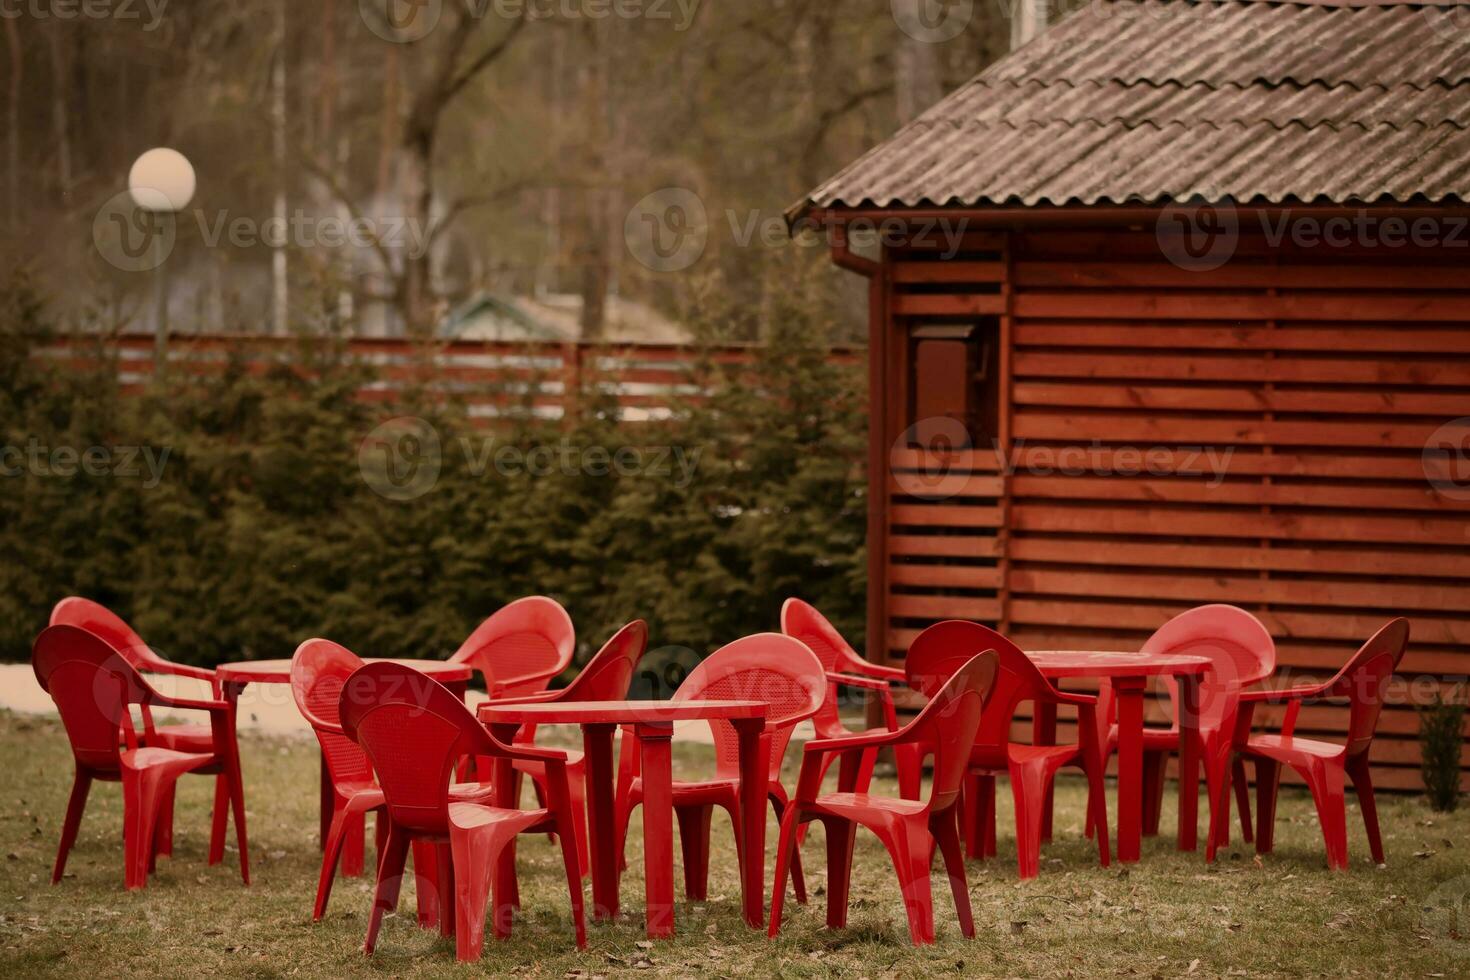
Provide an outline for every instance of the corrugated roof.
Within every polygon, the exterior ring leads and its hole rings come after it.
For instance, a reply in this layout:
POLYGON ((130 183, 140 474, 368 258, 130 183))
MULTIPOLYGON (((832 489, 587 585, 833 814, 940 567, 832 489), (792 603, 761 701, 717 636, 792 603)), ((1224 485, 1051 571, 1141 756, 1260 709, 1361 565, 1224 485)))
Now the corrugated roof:
POLYGON ((1037 205, 1153 203, 1199 197, 1276 203, 1470 200, 1470 7, 1465 0, 1339 6, 1316 3, 1269 3, 1258 0, 1093 0, 1029 44, 995 64, 814 191, 792 214, 816 207, 1037 205))

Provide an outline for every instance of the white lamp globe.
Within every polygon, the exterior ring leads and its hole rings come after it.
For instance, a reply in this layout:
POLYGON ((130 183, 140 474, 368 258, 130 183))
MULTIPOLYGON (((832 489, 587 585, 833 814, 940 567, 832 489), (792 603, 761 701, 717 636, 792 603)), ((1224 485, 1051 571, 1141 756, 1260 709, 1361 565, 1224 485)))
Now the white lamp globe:
POLYGON ((135 161, 129 173, 129 191, 136 204, 142 209, 155 212, 177 212, 185 208, 191 202, 196 186, 195 171, 186 157, 171 148, 160 147, 148 150, 135 161))

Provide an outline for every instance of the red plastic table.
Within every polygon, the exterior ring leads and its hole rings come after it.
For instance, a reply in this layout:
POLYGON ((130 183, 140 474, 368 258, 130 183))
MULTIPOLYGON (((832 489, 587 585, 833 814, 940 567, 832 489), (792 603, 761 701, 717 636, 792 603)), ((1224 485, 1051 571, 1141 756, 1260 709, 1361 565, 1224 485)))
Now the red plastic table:
MULTIPOLYGON (((1173 675, 1179 682, 1180 778, 1181 783, 1178 842, 1179 850, 1195 850, 1201 744, 1198 735, 1199 681, 1212 664, 1207 658, 1190 655, 1079 651, 1026 652, 1048 679, 1109 678, 1116 696, 1118 732, 1117 857, 1120 862, 1138 862, 1142 838, 1144 695, 1150 677, 1173 675)), ((1054 744, 1056 735, 1056 706, 1038 705, 1034 721, 1036 744, 1054 744)), ((1050 839, 1051 799, 1046 800, 1043 837, 1050 839)))
MULTIPOLYGON (((674 935, 673 815, 671 744, 674 722, 717 719, 729 720, 737 730, 741 781, 741 817, 742 851, 747 857, 741 869, 742 901, 746 923, 760 929, 764 921, 765 814, 768 764, 761 737, 768 705, 757 700, 653 701, 537 703, 511 705, 481 704, 479 717, 502 742, 510 743, 520 724, 576 724, 583 730, 594 918, 607 919, 617 916, 619 905, 618 859, 611 833, 614 821, 612 736, 619 726, 629 726, 640 745, 644 794, 644 836, 647 934, 657 939, 674 935)), ((499 761, 493 781, 499 806, 516 805, 509 797, 509 762, 499 761)))
MULTIPOLYGON (((223 698, 229 703, 233 717, 241 693, 249 684, 290 685, 290 659, 229 663, 216 668, 216 675, 220 681, 223 698)), ((442 683, 463 700, 473 669, 463 665, 434 660, 394 660, 413 668, 442 683)), ((347 830, 340 865, 343 876, 357 876, 363 872, 365 819, 360 815, 347 830)), ((320 840, 324 846, 333 815, 334 805, 334 788, 324 756, 321 762, 320 803, 320 840)))

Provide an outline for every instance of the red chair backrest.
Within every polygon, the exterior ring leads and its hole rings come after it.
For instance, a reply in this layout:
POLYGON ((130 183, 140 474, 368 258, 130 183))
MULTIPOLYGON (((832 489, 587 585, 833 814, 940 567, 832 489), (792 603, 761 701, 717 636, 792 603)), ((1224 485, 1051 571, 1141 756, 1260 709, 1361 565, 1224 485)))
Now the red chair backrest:
MULTIPOLYGON (((816 713, 826 695, 827 681, 821 664, 809 648, 794 638, 770 632, 741 638, 712 653, 689 674, 674 693, 671 700, 756 700, 769 705, 763 738, 770 739, 770 778, 778 780, 782 761, 795 724, 816 713)), ((738 737, 732 724, 723 720, 710 721, 715 743, 717 770, 722 777, 738 775, 738 737)))
POLYGON ((129 746, 137 746, 129 705, 146 703, 149 689, 135 668, 102 638, 83 628, 65 624, 48 627, 40 633, 33 646, 32 665, 39 685, 53 697, 78 763, 94 770, 116 772, 120 767, 120 744, 125 738, 129 746))
POLYGON ((370 759, 393 822, 411 830, 431 834, 448 834, 448 794, 452 772, 459 760, 468 755, 498 756, 504 751, 479 724, 462 701, 432 678, 401 664, 380 662, 367 664, 352 674, 342 688, 338 711, 345 734, 356 741, 370 759))
POLYGON ((292 693, 299 710, 314 730, 333 783, 343 786, 373 782, 373 767, 363 750, 343 732, 339 711, 341 691, 349 677, 363 665, 363 661, 344 647, 325 639, 313 639, 300 644, 292 659, 290 672, 292 693))
POLYGON ((575 647, 575 630, 570 616, 560 604, 548 597, 534 596, 514 601, 493 614, 477 627, 450 659, 456 663, 467 663, 482 674, 492 697, 535 693, 544 690, 551 679, 566 669, 571 662, 575 647))
MULTIPOLYGON (((1249 612, 1231 605, 1211 604, 1188 610, 1176 616, 1156 631, 1142 647, 1142 653, 1185 654, 1209 658, 1214 666, 1202 679, 1200 687, 1200 726, 1206 729, 1218 729, 1232 712, 1241 690, 1271 675, 1275 671, 1276 653, 1273 639, 1263 624, 1249 612)), ((1178 681, 1168 675, 1163 681, 1174 704, 1177 718, 1178 681)), ((1101 716, 1105 717, 1112 712, 1109 688, 1101 716)))
MULTIPOLYGON (((783 605, 781 616, 782 633, 802 642, 815 654, 825 671, 838 672, 840 663, 847 657, 858 659, 857 654, 835 628, 817 609, 800 599, 788 598, 783 605)), ((838 706, 838 689, 836 683, 828 683, 822 705, 812 719, 817 736, 823 738, 841 736, 846 730, 840 720, 838 706)))
POLYGON ((566 688, 559 693, 555 700, 568 702, 585 701, 612 701, 625 700, 636 668, 646 650, 648 637, 648 626, 643 620, 635 620, 619 630, 586 665, 566 688))
POLYGON ((996 669, 985 711, 975 738, 974 762, 986 765, 1004 765, 1013 717, 1018 706, 1054 689, 1024 652, 1011 641, 996 631, 975 622, 952 620, 931 625, 914 640, 907 653, 906 670, 909 686, 929 697, 935 697, 959 668, 979 653, 989 650, 997 655, 996 669))
POLYGON ((994 700, 994 686, 1000 670, 1000 657, 994 650, 988 650, 976 655, 963 664, 934 692, 928 703, 906 730, 934 749, 933 775, 928 806, 931 811, 948 809, 957 800, 978 732, 994 700))
POLYGON ((1384 701, 1386 689, 1405 653, 1410 633, 1409 620, 1399 617, 1386 624, 1366 642, 1330 683, 1325 696, 1347 698, 1349 702, 1349 719, 1345 752, 1348 757, 1354 757, 1369 750, 1384 701))
POLYGON ((155 653, 123 619, 99 603, 80 597, 69 597, 57 603, 50 616, 50 625, 70 625, 84 629, 102 638, 117 653, 138 669, 146 669, 156 664, 167 663, 166 659, 155 653))

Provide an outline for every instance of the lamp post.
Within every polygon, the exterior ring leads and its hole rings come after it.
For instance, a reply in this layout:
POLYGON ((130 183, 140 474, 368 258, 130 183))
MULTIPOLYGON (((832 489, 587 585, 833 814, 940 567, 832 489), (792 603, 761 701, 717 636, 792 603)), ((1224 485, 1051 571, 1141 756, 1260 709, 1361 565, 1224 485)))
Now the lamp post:
MULTIPOLYGON (((188 159, 176 150, 160 147, 146 151, 133 163, 128 180, 130 195, 138 208, 151 214, 155 225, 153 243, 156 249, 163 249, 163 236, 156 225, 171 220, 190 203, 196 188, 195 172, 188 159)), ((165 367, 167 340, 169 331, 167 270, 161 250, 155 272, 156 333, 155 338, 155 373, 161 373, 165 367)))

